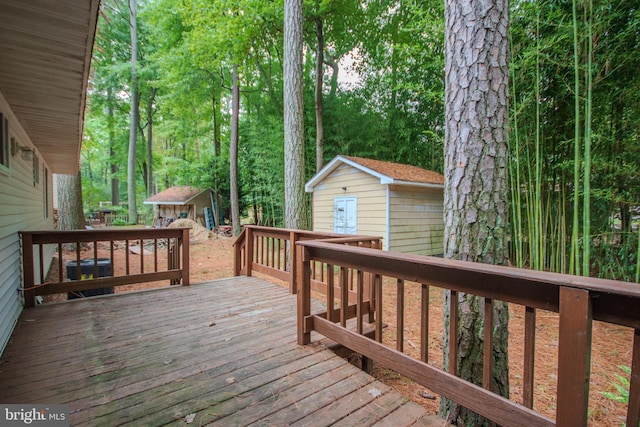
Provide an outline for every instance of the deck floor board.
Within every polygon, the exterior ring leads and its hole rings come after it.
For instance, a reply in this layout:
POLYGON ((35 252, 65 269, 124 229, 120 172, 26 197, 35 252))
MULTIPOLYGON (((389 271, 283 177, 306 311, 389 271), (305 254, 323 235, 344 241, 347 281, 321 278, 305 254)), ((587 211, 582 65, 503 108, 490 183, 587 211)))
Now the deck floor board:
POLYGON ((41 306, 24 310, 12 337, 0 361, 0 401, 8 403, 64 403, 69 405, 71 425, 184 425, 186 416, 194 413, 193 425, 245 426, 250 425, 395 425, 425 424, 426 411, 339 357, 319 343, 301 347, 296 342, 296 297, 283 288, 257 278, 237 277, 197 285, 115 295, 41 306))

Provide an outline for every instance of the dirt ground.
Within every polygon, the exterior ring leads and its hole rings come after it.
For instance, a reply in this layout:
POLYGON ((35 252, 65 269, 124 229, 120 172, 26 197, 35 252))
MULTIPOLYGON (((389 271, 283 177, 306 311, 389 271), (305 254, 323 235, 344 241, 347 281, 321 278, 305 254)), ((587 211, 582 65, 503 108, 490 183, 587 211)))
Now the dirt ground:
MULTIPOLYGON (((615 392, 614 383, 618 382, 617 375, 625 375, 617 366, 630 366, 633 331, 630 329, 594 321, 593 336, 593 349, 591 359, 590 412, 589 426, 622 426, 626 412, 626 406, 603 396, 601 392, 615 392)), ((555 415, 555 393, 557 378, 558 318, 555 313, 538 311, 537 316, 534 409, 554 419, 555 415)), ((232 244, 235 239, 215 234, 209 234, 193 240, 190 249, 190 279, 193 284, 233 276, 233 259, 232 244)), ((518 402, 522 400, 524 308, 513 304, 510 308, 509 343, 509 357, 511 400, 518 402)), ((405 283, 405 331, 404 352, 414 357, 419 357, 419 332, 420 327, 419 308, 421 293, 420 285, 413 283, 405 283)), ((428 390, 375 363, 374 375, 431 411, 437 413, 438 397, 428 390)), ((440 367, 442 363, 442 290, 431 286, 430 297, 430 314, 429 361, 433 366, 440 367)), ((396 300, 395 281, 385 281, 383 322, 388 325, 384 333, 384 342, 395 348, 396 332, 395 320, 396 300)), ((118 287, 116 293, 169 285, 165 282, 118 287)), ((124 263, 117 261, 124 258, 125 248, 118 248, 115 252, 116 274, 122 274, 124 263)), ((66 294, 47 298, 46 302, 66 299, 66 294)), ((166 263, 166 255, 159 254, 159 263, 166 263)), ((144 263, 153 263, 153 257, 147 256, 144 263)), ((63 260, 73 259, 71 254, 64 254, 63 260)))

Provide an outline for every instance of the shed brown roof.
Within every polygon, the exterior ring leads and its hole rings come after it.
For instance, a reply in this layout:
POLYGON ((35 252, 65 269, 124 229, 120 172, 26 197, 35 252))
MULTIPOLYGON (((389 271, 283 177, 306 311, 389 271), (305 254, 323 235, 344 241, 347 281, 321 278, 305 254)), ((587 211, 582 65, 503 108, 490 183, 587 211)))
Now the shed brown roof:
POLYGON ((361 165, 376 172, 387 176, 395 180, 410 182, 430 184, 444 184, 444 177, 442 174, 411 165, 389 162, 351 156, 343 156, 343 157, 361 165))
POLYGON ((204 190, 189 186, 174 186, 176 187, 171 187, 145 200, 145 203, 182 203, 186 202, 203 191, 204 190))

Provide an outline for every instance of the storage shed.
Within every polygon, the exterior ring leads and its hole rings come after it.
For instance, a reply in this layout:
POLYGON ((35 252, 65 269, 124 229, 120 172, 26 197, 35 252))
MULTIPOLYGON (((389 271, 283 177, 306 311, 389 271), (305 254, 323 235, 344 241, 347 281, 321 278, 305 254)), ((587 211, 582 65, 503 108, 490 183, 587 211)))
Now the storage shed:
POLYGON ((157 225, 166 225, 175 220, 182 218, 187 218, 196 221, 200 219, 204 225, 204 208, 212 208, 212 204, 216 199, 215 191, 210 188, 200 189, 189 186, 175 186, 167 189, 145 200, 143 204, 154 205, 154 223, 157 225))
POLYGON ((312 193, 313 225, 314 231, 383 236, 383 250, 426 255, 439 255, 443 253, 443 200, 444 178, 441 174, 414 166, 356 157, 338 155, 332 160, 306 184, 305 190, 312 193))

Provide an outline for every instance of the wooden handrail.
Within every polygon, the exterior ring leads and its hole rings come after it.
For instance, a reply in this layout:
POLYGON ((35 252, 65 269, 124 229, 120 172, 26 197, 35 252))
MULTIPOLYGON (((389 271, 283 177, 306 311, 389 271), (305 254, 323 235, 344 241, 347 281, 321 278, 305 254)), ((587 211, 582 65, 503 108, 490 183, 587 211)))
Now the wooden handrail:
MULTIPOLYGON (((234 244, 234 274, 251 276, 254 271, 288 282, 291 293, 297 293, 297 271, 296 252, 292 249, 297 241, 308 241, 313 240, 328 241, 338 244, 351 245, 374 248, 382 248, 381 238, 372 236, 349 235, 302 230, 284 229, 250 225, 246 225, 234 244)), ((315 291, 326 292, 327 287, 324 273, 327 265, 318 265, 314 272, 312 279, 315 291)), ((351 291, 350 300, 355 301, 355 293, 351 291)))
POLYGON ((185 286, 189 286, 189 228, 184 228, 85 230, 59 231, 21 231, 24 299, 26 306, 35 306, 35 296, 95 289, 138 283, 163 280, 169 280, 171 284, 181 283, 185 286), (56 245, 58 253, 58 278, 44 284, 45 261, 44 245, 56 245), (77 276, 75 280, 64 279, 63 269, 62 250, 64 244, 75 244, 75 264, 77 276), (114 275, 114 243, 118 241, 123 241, 126 249, 125 262, 125 275, 114 275), (84 244, 93 250, 89 254, 89 261, 93 261, 93 271, 90 278, 83 278, 81 272, 81 246, 84 244), (108 277, 99 277, 98 265, 102 257, 98 257, 98 246, 100 242, 104 244, 111 272, 108 277), (145 255, 144 242, 153 242, 153 271, 144 271, 145 255), (164 270, 158 266, 158 241, 167 243, 167 266, 164 270), (129 254, 130 242, 139 242, 140 254, 134 257, 129 254), (137 265, 137 272, 132 269, 133 265, 137 265), (36 283, 37 276, 41 279, 36 283))
MULTIPOLYGON (((627 410, 627 425, 637 425, 640 418, 640 316, 640 285, 623 282, 528 270, 382 251, 360 247, 340 245, 326 241, 298 241, 299 294, 298 299, 298 342, 303 345, 310 342, 311 332, 315 331, 451 399, 501 425, 518 426, 563 426, 586 425, 588 406, 592 319, 635 328, 633 347, 630 398, 627 410), (446 373, 426 363, 426 356, 422 353, 420 361, 382 343, 382 309, 376 310, 376 340, 371 340, 338 324, 324 314, 311 314, 312 264, 317 262, 362 271, 377 277, 385 276, 397 279, 398 289, 403 289, 404 280, 423 284, 423 298, 428 299, 428 286, 437 286, 451 291, 452 326, 449 339, 450 355, 456 351, 457 293, 468 293, 485 298, 485 313, 490 313, 492 301, 505 301, 522 305, 526 307, 525 336, 531 339, 525 346, 525 377, 523 405, 502 398, 486 389, 467 382, 455 376, 455 368, 446 373), (532 410, 535 309, 543 309, 559 313, 558 345, 559 349, 556 422, 532 410)), ((425 325, 429 322, 421 312, 422 340, 428 339, 425 325)), ((381 298, 382 280, 376 279, 375 294, 381 298)), ((484 340, 484 354, 491 355, 491 341, 484 340)), ((490 371, 484 375, 485 383, 490 377, 490 371)), ((426 344, 421 342, 420 347, 425 352, 426 344)), ((485 359, 485 366, 490 366, 489 359, 485 359)))

